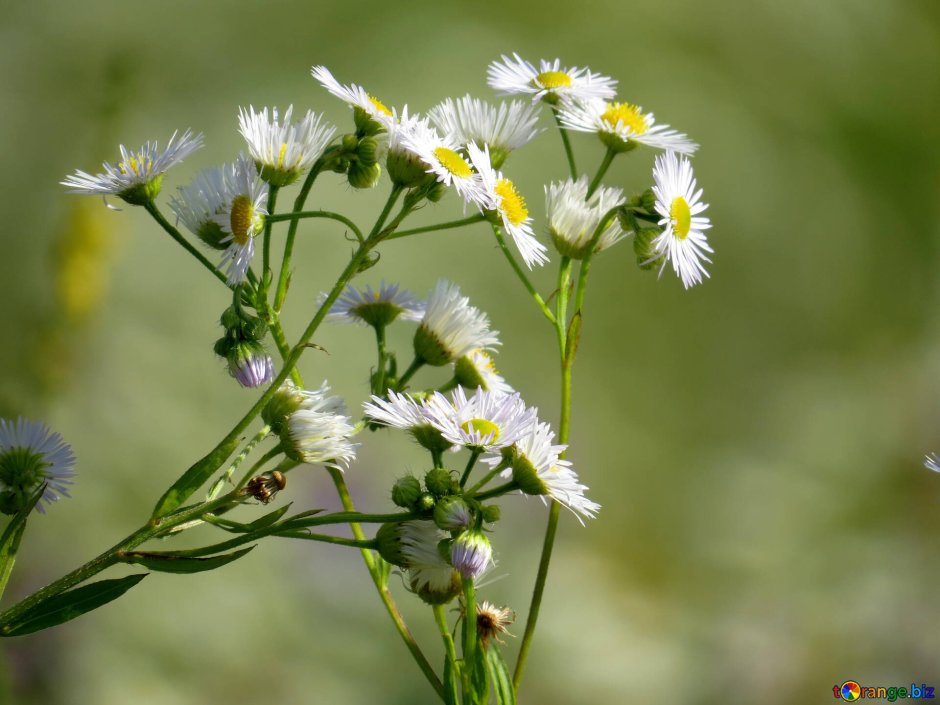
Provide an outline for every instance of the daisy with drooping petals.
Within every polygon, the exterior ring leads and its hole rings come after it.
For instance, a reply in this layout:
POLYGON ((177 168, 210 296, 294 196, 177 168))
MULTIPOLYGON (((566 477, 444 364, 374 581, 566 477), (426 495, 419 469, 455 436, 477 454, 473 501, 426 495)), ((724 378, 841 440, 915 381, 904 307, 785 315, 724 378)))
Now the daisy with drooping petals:
POLYGON ((171 197, 170 206, 177 218, 189 230, 204 243, 214 249, 224 250, 228 247, 222 241, 227 235, 215 221, 215 217, 227 208, 229 199, 228 184, 226 176, 228 166, 218 166, 202 170, 187 186, 178 187, 177 194, 171 197))
MULTIPOLYGON (((327 319, 336 323, 349 323, 366 324, 376 327, 384 327, 399 318, 403 320, 420 321, 425 311, 425 304, 409 292, 401 289, 398 284, 387 284, 382 280, 377 291, 368 285, 361 291, 350 285, 331 307, 327 319)), ((327 295, 321 294, 320 301, 324 300, 327 295)))
POLYGON ((489 349, 499 344, 497 332, 490 329, 488 316, 469 303, 469 299, 461 294, 457 285, 441 280, 429 296, 424 316, 414 338, 415 355, 427 364, 434 366, 442 366, 476 349, 489 349))
POLYGON ((439 542, 448 536, 436 528, 434 522, 424 521, 410 521, 401 523, 401 552, 408 569, 411 589, 429 604, 444 604, 461 592, 461 582, 460 575, 451 564, 442 558, 438 549, 439 542))
POLYGON ((202 134, 195 135, 187 129, 178 139, 175 131, 170 138, 165 149, 161 151, 156 141, 147 142, 134 153, 120 145, 121 161, 115 165, 103 162, 104 173, 93 175, 77 169, 75 174, 67 177, 61 184, 70 188, 69 193, 109 196, 114 195, 133 205, 143 205, 151 202, 159 193, 164 173, 202 146, 202 134))
POLYGON ((531 94, 533 101, 543 100, 553 104, 563 100, 575 100, 610 99, 614 97, 617 81, 609 77, 594 73, 586 68, 562 68, 559 58, 551 62, 542 59, 538 69, 514 53, 512 59, 503 54, 502 60, 491 63, 487 70, 488 85, 500 94, 531 94))
POLYGON ((228 284, 232 286, 244 281, 254 253, 254 238, 262 231, 267 213, 265 206, 269 189, 260 176, 253 161, 244 155, 240 155, 239 159, 225 170, 227 199, 223 210, 211 219, 225 235, 218 241, 227 247, 219 264, 226 271, 228 284))
POLYGON ((702 190, 697 188, 690 161, 685 157, 677 157, 674 152, 670 151, 656 158, 653 175, 655 183, 653 191, 656 198, 655 209, 662 217, 658 224, 666 229, 650 243, 661 258, 665 258, 659 275, 669 261, 686 289, 701 282, 703 277, 709 276, 701 261, 711 262, 706 253, 714 253, 703 232, 711 227, 709 218, 699 215, 709 207, 701 201, 702 190))
POLYGON ((350 418, 346 415, 345 406, 340 398, 328 395, 329 388, 325 383, 319 391, 306 393, 308 403, 290 413, 282 427, 280 436, 286 455, 301 462, 311 464, 321 463, 340 469, 346 466, 355 457, 357 444, 350 442, 354 429, 350 418))
POLYGON ((485 351, 481 349, 476 349, 454 361, 454 373, 458 383, 463 387, 473 390, 480 388, 496 394, 511 394, 514 390, 497 371, 492 357, 485 351))
MULTIPOLYGON (((566 450, 567 445, 553 445, 554 434, 547 423, 534 424, 528 433, 515 443, 515 452, 512 467, 501 474, 505 477, 512 476, 524 494, 551 497, 572 511, 583 525, 582 517, 593 518, 600 509, 600 505, 586 498, 583 491, 589 488, 581 484, 569 461, 559 458, 560 453, 566 450)), ((501 454, 484 457, 484 461, 495 467, 504 460, 501 454)))
POLYGON ((531 269, 534 264, 542 265, 548 261, 547 248, 535 238, 531 225, 532 220, 530 216, 524 199, 518 192, 514 184, 491 166, 488 148, 481 149, 471 142, 467 148, 473 166, 481 178, 484 190, 493 206, 490 211, 498 217, 503 227, 511 236, 526 265, 531 269))
POLYGON ((571 130, 598 134, 602 142, 610 149, 616 152, 627 151, 640 144, 690 155, 698 149, 698 145, 689 139, 687 135, 672 129, 667 125, 656 125, 653 113, 644 113, 641 107, 627 103, 594 100, 590 101, 577 101, 564 104, 559 110, 559 118, 564 127, 571 130))
POLYGON ((454 444, 478 450, 493 450, 510 446, 526 435, 537 421, 537 410, 526 406, 518 393, 501 394, 480 389, 468 400, 462 387, 457 387, 449 399, 437 391, 424 403, 428 418, 447 440, 454 444))
MULTIPOLYGON (((549 222, 549 230, 556 248, 561 254, 576 259, 582 259, 587 253, 590 242, 600 222, 611 209, 624 202, 622 190, 617 188, 600 187, 588 198, 588 178, 582 175, 577 181, 568 180, 546 186, 546 206, 549 222)), ((610 247, 629 234, 621 228, 618 218, 614 217, 602 231, 593 252, 599 252, 610 247)))
POLYGON ((370 94, 363 88, 355 83, 345 86, 339 83, 328 69, 323 66, 314 66, 311 71, 314 78, 329 92, 355 109, 362 111, 371 119, 387 129, 389 123, 394 120, 393 110, 389 108, 382 102, 370 94))
POLYGON ((277 109, 273 108, 269 119, 267 107, 258 112, 250 105, 248 110, 239 108, 239 130, 248 144, 249 150, 263 179, 273 186, 284 186, 293 182, 313 165, 329 144, 335 132, 335 127, 321 123, 321 116, 309 110, 299 122, 291 123, 293 107, 289 106, 281 120, 277 109))
MULTIPOLYGON (((61 496, 69 497, 67 486, 76 474, 73 470, 75 459, 71 448, 58 433, 54 433, 43 423, 30 421, 21 417, 15 421, 0 419, 0 511, 6 514, 14 514, 25 506, 32 495, 45 483, 41 499, 49 505, 61 496)), ((41 513, 45 512, 42 505, 37 503, 35 508, 41 513)))
POLYGON ((492 208, 492 203, 483 186, 481 178, 458 151, 462 146, 451 136, 442 136, 426 122, 417 122, 409 134, 402 137, 402 145, 424 162, 426 172, 433 175, 437 181, 455 189, 465 202, 484 208, 492 208))
POLYGON ((499 168, 511 152, 525 145, 542 131, 536 127, 539 115, 539 106, 519 101, 501 102, 497 107, 468 95, 456 100, 448 98, 428 112, 429 117, 440 131, 453 137, 462 144, 475 143, 479 148, 488 147, 494 168, 499 168))

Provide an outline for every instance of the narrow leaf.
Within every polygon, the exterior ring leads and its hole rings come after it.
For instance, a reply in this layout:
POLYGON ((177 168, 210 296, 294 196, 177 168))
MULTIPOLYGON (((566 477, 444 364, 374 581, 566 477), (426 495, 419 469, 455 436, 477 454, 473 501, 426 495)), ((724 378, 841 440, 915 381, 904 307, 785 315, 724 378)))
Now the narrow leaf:
POLYGON ((168 514, 177 508, 209 479, 212 475, 231 455, 237 448, 240 443, 240 439, 236 438, 218 446, 211 452, 188 469, 167 491, 158 502, 151 518, 159 518, 168 514))
POLYGON ((149 574, 141 573, 117 579, 102 580, 55 595, 40 602, 14 618, 0 626, 0 636, 19 636, 35 632, 61 624, 104 605, 118 598, 149 574))
POLYGON ((459 705, 458 687, 454 664, 450 659, 445 656, 444 677, 443 685, 444 689, 444 699, 445 705, 459 705))
POLYGON ((217 569, 242 557, 252 550, 255 546, 251 546, 228 554, 206 557, 189 557, 143 552, 130 552, 124 554, 122 560, 126 562, 139 564, 153 571, 183 574, 195 573, 217 569))
POLYGON ((496 645, 491 644, 487 651, 487 660, 496 698, 497 705, 516 705, 515 691, 509 669, 496 645))
POLYGON ((16 556, 22 536, 25 530, 27 519, 46 489, 46 485, 42 484, 33 494, 26 503, 13 517, 0 538, 0 596, 2 596, 13 569, 16 556))
POLYGON ((579 347, 582 328, 582 315, 581 311, 577 311, 572 318, 567 331, 565 356, 568 367, 572 366, 579 347))

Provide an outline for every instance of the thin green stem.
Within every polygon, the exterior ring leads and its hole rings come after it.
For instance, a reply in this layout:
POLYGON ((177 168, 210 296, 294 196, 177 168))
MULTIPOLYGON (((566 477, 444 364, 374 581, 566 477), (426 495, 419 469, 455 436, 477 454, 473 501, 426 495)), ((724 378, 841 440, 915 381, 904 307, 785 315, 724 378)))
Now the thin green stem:
POLYGON ((220 476, 210 489, 206 499, 210 501, 217 497, 225 483, 230 481, 232 476, 235 471, 259 443, 265 440, 271 432, 271 426, 265 425, 245 446, 240 454, 236 457, 222 476, 220 476))
POLYGON ((455 676, 459 671, 458 659, 455 644, 449 627, 443 605, 433 605, 432 609, 437 627, 443 642, 447 659, 455 676))
POLYGON ((289 532, 278 532, 272 535, 285 538, 291 538, 314 541, 356 548, 363 550, 375 549, 378 543, 373 539, 362 540, 319 534, 315 534, 302 531, 291 531, 289 532))
MULTIPOLYGON (((270 247, 272 223, 266 220, 264 225, 263 240, 262 279, 262 291, 266 301, 267 299, 267 290, 268 274, 270 270, 270 247)), ((268 194, 267 205, 267 213, 274 213, 279 187, 274 185, 270 185, 268 194)))
POLYGON ((423 359, 416 357, 412 362, 407 369, 401 376, 398 381, 398 390, 400 391, 404 389, 406 384, 417 371, 426 364, 423 359))
POLYGON ((463 578, 464 614, 463 637, 462 653, 464 665, 464 703, 476 702, 473 696, 473 689, 470 685, 470 673, 472 666, 476 661, 475 656, 475 651, 477 647, 478 638, 476 630, 476 608, 474 583, 472 578, 463 578))
MULTIPOLYGON (((280 313, 285 299, 290 273, 290 267, 294 242, 299 220, 294 218, 290 223, 286 239, 274 302, 274 311, 280 313)), ((308 173, 294 202, 293 213, 295 214, 301 211, 313 184, 323 167, 323 161, 321 159, 316 161, 308 173)), ((269 215, 266 221, 266 233, 270 230, 271 225, 279 219, 274 213, 273 208, 268 208, 269 215)), ((359 237, 360 243, 363 238, 359 237)))
POLYGON ((386 350, 385 325, 378 325, 374 327, 376 339, 377 351, 377 366, 375 382, 373 386, 373 393, 379 396, 385 396, 386 358, 386 350))
POLYGON ((599 186, 603 177, 606 173, 617 154, 614 150, 608 149, 600 165, 596 174, 589 187, 587 194, 587 198, 591 197, 599 186))
POLYGON ((562 126, 559 113, 557 107, 553 106, 552 110, 564 148, 569 168, 570 175, 572 179, 577 179, 577 171, 573 151, 569 140, 568 131, 562 126))
MULTIPOLYGON (((270 314, 269 327, 271 334, 282 360, 286 362, 290 353, 290 349, 282 326, 279 319, 279 314, 275 311, 269 309, 268 313, 270 314)), ((292 366, 290 370, 290 375, 292 380, 297 386, 302 388, 304 385, 302 377, 296 366, 292 366)))
POLYGON ((608 210, 603 217, 599 220, 586 249, 586 253, 581 262, 576 292, 574 309, 577 313, 582 310, 585 295, 588 276, 593 258, 596 253, 597 243, 610 222, 621 208, 619 205, 608 210))
POLYGON ((471 450, 471 454, 460 481, 460 487, 463 488, 472 470, 483 451, 482 449, 475 449, 471 450))
POLYGON ((519 489, 519 485, 513 480, 508 482, 481 493, 475 494, 474 493, 473 498, 478 501, 482 501, 507 494, 508 493, 519 489))
POLYGON ((555 317, 549 308, 511 252, 506 243, 500 227, 493 223, 492 228, 499 247, 515 273, 540 310, 547 319, 553 324, 555 323, 555 317))
POLYGON ((477 214, 462 219, 399 231, 389 236, 389 240, 429 232, 433 232, 457 228, 481 222, 487 218, 482 214, 477 214))
POLYGON ((489 472, 479 481, 469 489, 465 491, 465 494, 472 496, 480 489, 490 482, 496 475, 510 466, 509 461, 503 461, 489 472))
POLYGON ((173 225, 169 223, 154 203, 151 201, 144 204, 145 208, 163 229, 218 279, 223 282, 226 286, 229 286, 226 275, 221 272, 208 258, 186 239, 182 235, 173 225))

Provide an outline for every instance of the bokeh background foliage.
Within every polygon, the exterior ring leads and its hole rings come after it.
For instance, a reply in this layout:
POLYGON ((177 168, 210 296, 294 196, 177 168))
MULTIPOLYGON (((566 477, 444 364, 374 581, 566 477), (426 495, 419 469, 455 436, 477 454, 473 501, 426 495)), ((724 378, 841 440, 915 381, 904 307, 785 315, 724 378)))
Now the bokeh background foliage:
MULTIPOLYGON (((447 95, 485 95, 484 66, 504 51, 563 60, 619 77, 622 97, 641 104, 704 145, 694 164, 715 224, 713 280, 692 291, 635 269, 629 244, 604 253, 595 265, 575 383, 572 459, 604 510, 585 530, 565 516, 523 702, 675 702, 679 691, 704 704, 821 702, 845 679, 884 685, 940 681, 939 598, 940 479, 920 469, 922 453, 940 447, 940 325, 937 269, 940 213, 940 5, 931 0, 812 0, 733 2, 434 3, 190 2, 6 1, 0 21, 0 142, 3 209, 0 414, 45 418, 73 444, 80 460, 75 496, 32 524, 10 593, 20 596, 86 559, 137 525, 159 492, 229 427, 252 397, 228 380, 210 351, 226 294, 139 212, 110 213, 94 201, 64 196, 57 182, 76 167, 92 170, 123 141, 134 146, 188 126, 206 133, 208 146, 167 177, 167 192, 200 168, 229 159, 240 147, 234 121, 238 105, 287 105, 321 110, 344 127, 349 116, 308 77, 311 63, 325 63, 344 81, 362 82, 386 102, 424 110, 447 95)), ((27 704, 226 703, 409 703, 430 700, 430 692, 410 664, 352 551, 274 542, 224 570, 194 577, 153 576, 119 602, 47 634, 1 643, 0 701, 27 704)), ((362 282, 393 278, 422 294, 442 275, 457 280, 502 332, 501 372, 551 419, 557 414, 553 341, 481 227, 389 243, 362 282)), ((545 515, 539 501, 519 499, 495 536, 500 564, 488 597, 524 613, 545 515)), ((362 397, 373 350, 366 331, 327 327, 303 365, 308 379, 328 378, 352 404, 362 397)), ((318 290, 331 284, 349 248, 337 230, 321 224, 304 228, 287 326, 297 334, 318 290)), ((361 507, 388 508, 388 484, 403 470, 421 471, 424 461, 408 444, 372 437, 348 478, 361 507)), ((546 134, 509 162, 508 170, 541 215, 541 184, 565 173, 555 135, 546 134)), ((323 178, 311 200, 370 222, 384 193, 357 195, 335 178, 323 178)), ((300 506, 336 506, 325 475, 294 474, 287 495, 300 506)), ((639 190, 648 184, 652 153, 639 151, 614 167, 606 181, 639 190)), ((402 600, 420 638, 437 648, 426 609, 402 600)), ((575 136, 580 161, 591 169, 601 155, 593 137, 575 136)), ((461 211, 451 197, 413 222, 445 220, 461 211)), ((536 275, 546 292, 553 275, 536 275)))

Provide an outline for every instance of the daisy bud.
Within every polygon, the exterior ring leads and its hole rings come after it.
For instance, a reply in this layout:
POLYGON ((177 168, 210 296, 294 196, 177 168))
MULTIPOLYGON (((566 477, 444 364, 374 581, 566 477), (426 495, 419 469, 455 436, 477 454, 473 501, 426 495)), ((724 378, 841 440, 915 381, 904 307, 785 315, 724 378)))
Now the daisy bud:
POLYGON ((653 227, 641 228, 635 235, 633 245, 638 267, 643 270, 649 270, 653 269, 660 255, 653 244, 653 240, 659 236, 662 232, 659 228, 653 227))
POLYGON ((381 123, 373 119, 369 112, 356 106, 353 111, 354 122, 358 135, 365 136, 372 136, 382 132, 386 129, 381 123))
POLYGON ((402 539, 402 523, 395 522, 383 524, 377 532, 375 538, 377 543, 376 548, 381 557, 390 564, 406 568, 408 567, 408 562, 406 557, 403 552, 402 539))
POLYGON ((284 384, 274 395, 261 411, 262 418, 275 434, 280 434, 288 417, 302 407, 305 398, 302 390, 292 384, 284 384))
POLYGON ((273 361, 261 344, 252 340, 237 343, 230 348, 227 358, 229 372, 244 388, 255 388, 271 381, 274 377, 273 361))
POLYGON ((494 523, 500 520, 501 516, 501 511, 499 505, 488 505, 483 507, 482 514, 483 521, 487 523, 494 523))
POLYGON ((438 498, 443 497, 450 493, 452 487, 453 479, 449 471, 441 468, 434 468, 425 475, 425 486, 430 493, 438 498))
POLYGON ((469 527, 473 519, 472 512, 466 502, 460 497, 451 496, 444 498, 436 504, 434 511, 434 521, 438 527, 446 531, 462 531, 469 527))
POLYGON ((454 568, 465 578, 474 579, 481 575, 492 561, 492 547, 487 537, 481 532, 476 530, 462 532, 451 544, 450 561, 454 568))
POLYGON ((430 202, 435 203, 439 202, 443 197, 446 192, 446 186, 442 183, 436 182, 430 186, 426 193, 426 197, 430 202))
POLYGON ((395 483, 392 489, 392 500, 397 506, 408 509, 414 507, 419 500, 422 494, 420 482, 413 476, 409 475, 398 479, 395 483))
POLYGON ((371 166, 367 166, 360 162, 352 162, 349 168, 347 175, 348 181, 351 186, 358 189, 364 189, 373 188, 378 182, 381 176, 382 171, 380 165, 374 162, 371 166))
POLYGON ((433 605, 446 604, 461 592, 461 577, 441 554, 438 547, 442 535, 433 523, 425 521, 410 521, 402 524, 400 529, 402 552, 407 563, 411 589, 425 602, 433 605))
POLYGON ((386 166, 390 179, 397 185, 409 188, 417 186, 425 182, 428 178, 423 162, 415 154, 404 150, 390 149, 386 158, 386 166))
POLYGON ((436 501, 434 496, 429 493, 422 493, 418 501, 418 505, 417 509, 422 511, 426 511, 434 508, 436 501))
POLYGON ((342 136, 341 143, 341 147, 344 152, 351 153, 355 151, 358 145, 358 138, 353 134, 346 134, 342 136))
POLYGON ((371 167, 377 164, 378 159, 379 147, 378 141, 373 137, 365 137, 359 141, 355 151, 360 163, 366 167, 371 167))

